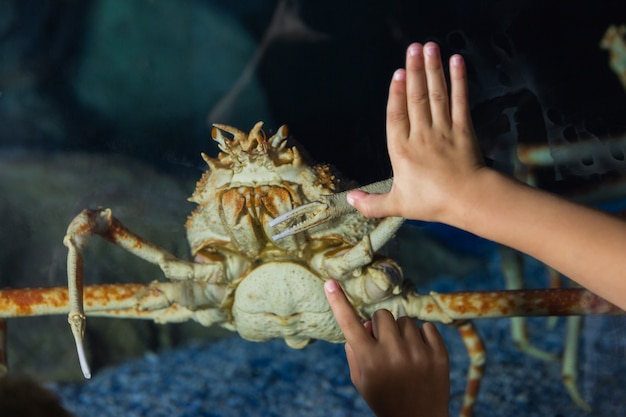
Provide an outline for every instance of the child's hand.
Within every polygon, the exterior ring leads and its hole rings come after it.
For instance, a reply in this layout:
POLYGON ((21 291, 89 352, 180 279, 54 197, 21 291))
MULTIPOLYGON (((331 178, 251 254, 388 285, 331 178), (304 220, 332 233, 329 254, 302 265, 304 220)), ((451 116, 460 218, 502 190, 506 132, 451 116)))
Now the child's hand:
POLYGON ((399 417, 418 416, 431 417, 448 416, 449 398, 449 361, 447 351, 442 338, 433 324, 425 323, 420 330, 411 318, 401 317, 396 321, 388 310, 379 310, 374 313, 371 322, 362 323, 337 282, 329 279, 325 284, 326 295, 338 323, 346 339, 345 348, 352 381, 359 392, 373 411, 379 417, 399 417))
POLYGON ((483 166, 482 159, 479 154, 472 125, 468 100, 466 70, 462 57, 456 54, 450 58, 451 91, 449 95, 438 46, 431 42, 423 46, 417 42, 409 46, 406 57, 406 70, 400 69, 395 72, 390 88, 387 109, 387 128, 388 148, 394 176, 393 186, 389 194, 373 195, 358 191, 349 194, 348 201, 368 217, 400 216, 413 219, 445 222, 455 201, 463 202, 465 194, 474 191, 466 188, 483 166))
POLYGON ((359 190, 349 193, 346 200, 367 217, 397 216, 418 220, 442 222, 523 252, 539 260, 620 307, 626 310, 626 258, 622 255, 626 243, 626 223, 617 218, 533 188, 484 166, 478 150, 469 110, 466 69, 462 58, 456 54, 450 58, 450 96, 448 92, 438 46, 431 42, 423 46, 415 43, 408 47, 406 58, 406 70, 397 70, 390 86, 387 114, 388 150, 393 169, 393 186, 388 194, 368 194, 359 190))

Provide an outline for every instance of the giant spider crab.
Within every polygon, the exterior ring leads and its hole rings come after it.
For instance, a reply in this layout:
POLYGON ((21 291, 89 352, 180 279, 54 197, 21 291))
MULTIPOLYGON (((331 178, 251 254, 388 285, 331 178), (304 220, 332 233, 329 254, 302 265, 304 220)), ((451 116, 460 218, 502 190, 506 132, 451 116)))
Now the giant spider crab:
MULTIPOLYGON (((84 377, 91 377, 83 345, 86 315, 153 319, 158 322, 178 322, 192 319, 206 326, 217 324, 239 333, 242 338, 259 342, 281 337, 292 348, 304 348, 313 338, 342 343, 343 338, 324 296, 323 283, 330 278, 340 281, 358 313, 366 321, 375 310, 386 308, 396 316, 405 315, 423 320, 457 324, 470 356, 468 381, 461 416, 470 416, 477 395, 484 362, 484 348, 470 318, 545 315, 611 314, 622 310, 581 289, 475 292, 419 295, 403 277, 400 267, 392 260, 377 253, 403 223, 403 218, 367 219, 356 212, 337 212, 335 205, 317 205, 322 214, 331 214, 331 220, 298 234, 285 233, 281 240, 272 239, 286 226, 273 227, 270 222, 290 210, 318 201, 342 201, 339 193, 331 200, 325 198, 348 188, 327 165, 309 165, 295 146, 288 146, 286 126, 282 126, 268 139, 258 122, 249 133, 225 125, 214 125, 212 136, 222 150, 216 159, 202 154, 209 167, 200 180, 190 200, 199 205, 188 219, 186 226, 193 261, 182 260, 131 232, 107 209, 83 210, 69 225, 64 241, 69 250, 67 262, 69 288, 43 288, 0 291, 0 317, 59 314, 68 313, 84 377), (169 281, 138 284, 83 286, 83 250, 93 235, 99 235, 139 257, 160 267, 169 281)), ((296 213, 293 218, 297 222, 303 215, 296 213)))

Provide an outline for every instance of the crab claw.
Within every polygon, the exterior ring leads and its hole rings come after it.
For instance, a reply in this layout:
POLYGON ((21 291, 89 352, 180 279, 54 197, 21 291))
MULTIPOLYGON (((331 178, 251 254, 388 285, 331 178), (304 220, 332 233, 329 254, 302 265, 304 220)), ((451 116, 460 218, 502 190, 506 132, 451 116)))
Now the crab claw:
MULTIPOLYGON (((275 241, 296 234, 341 216, 357 210, 346 201, 346 195, 353 190, 349 190, 340 193, 321 196, 318 200, 302 205, 282 214, 268 223, 272 228, 282 223, 286 223, 290 226, 271 237, 275 241)), ((391 188, 393 178, 386 180, 374 183, 358 188, 360 190, 372 193, 387 193, 391 188)))
POLYGON ((287 223, 291 225, 284 230, 272 236, 272 240, 276 241, 288 236, 296 234, 322 223, 329 218, 328 204, 326 204, 322 201, 315 201, 298 207, 283 214, 270 221, 269 224, 272 228, 282 223, 287 223), (300 219, 303 215, 304 219, 300 219))

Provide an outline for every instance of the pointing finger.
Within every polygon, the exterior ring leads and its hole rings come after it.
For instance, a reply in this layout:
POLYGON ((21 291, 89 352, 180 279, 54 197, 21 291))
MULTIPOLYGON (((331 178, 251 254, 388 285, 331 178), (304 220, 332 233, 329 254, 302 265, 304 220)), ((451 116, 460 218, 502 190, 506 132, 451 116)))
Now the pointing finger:
POLYGON ((333 280, 329 280, 325 282, 324 287, 327 299, 334 314, 337 322, 343 333, 347 343, 353 346, 359 346, 371 343, 373 340, 368 331, 363 325, 355 310, 346 297, 343 291, 337 282, 333 280))

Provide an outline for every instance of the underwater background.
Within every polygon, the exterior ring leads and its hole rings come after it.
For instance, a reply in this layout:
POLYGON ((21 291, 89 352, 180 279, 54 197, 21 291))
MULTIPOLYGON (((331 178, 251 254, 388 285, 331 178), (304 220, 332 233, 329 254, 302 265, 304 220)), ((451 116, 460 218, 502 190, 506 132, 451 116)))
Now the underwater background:
MULTIPOLYGON (((66 285, 66 248, 61 244, 68 224, 82 208, 107 206, 134 232, 184 258, 189 254, 183 226, 194 205, 187 201, 206 166, 199 153, 215 156, 218 149, 210 137, 211 123, 229 124, 247 132, 260 119, 269 133, 284 123, 314 161, 330 163, 348 178, 364 184, 391 176, 385 142, 385 105, 392 72, 403 65, 405 47, 412 42, 438 41, 444 57, 461 52, 468 65, 473 119, 483 153, 499 170, 522 176, 539 187, 615 213, 626 212, 626 89, 609 64, 610 51, 600 46, 609 26, 626 24, 626 3, 618 1, 573 2, 517 1, 338 1, 114 0, 66 1, 0 0, 0 289, 66 285), (542 157, 530 166, 532 150, 542 157)), ((372 415, 351 384, 342 346, 319 341, 301 351, 287 348, 283 342, 252 343, 224 330, 191 323, 160 325, 145 321, 89 318, 86 337, 94 379, 83 381, 65 316, 10 319, 8 323, 9 372, 28 374, 53 388, 76 416, 139 415, 215 416, 372 415)), ((543 361, 518 351, 510 337, 509 319, 476 320, 487 349, 487 367, 475 415, 602 416, 626 414, 626 320, 622 317, 585 317, 579 342, 578 389, 594 411, 584 412, 572 402, 561 381, 559 361, 543 361)), ((386 249, 421 292, 504 289, 498 246, 444 226, 409 222, 386 249)), ((91 241, 85 255, 87 284, 162 280, 162 271, 97 238, 91 241)), ((468 359, 455 329, 440 325, 452 358, 452 416, 459 411, 468 359)), ((556 355, 562 354, 566 320, 528 319, 531 343, 556 355)), ((545 267, 524 257, 528 288, 548 286, 545 267)))

